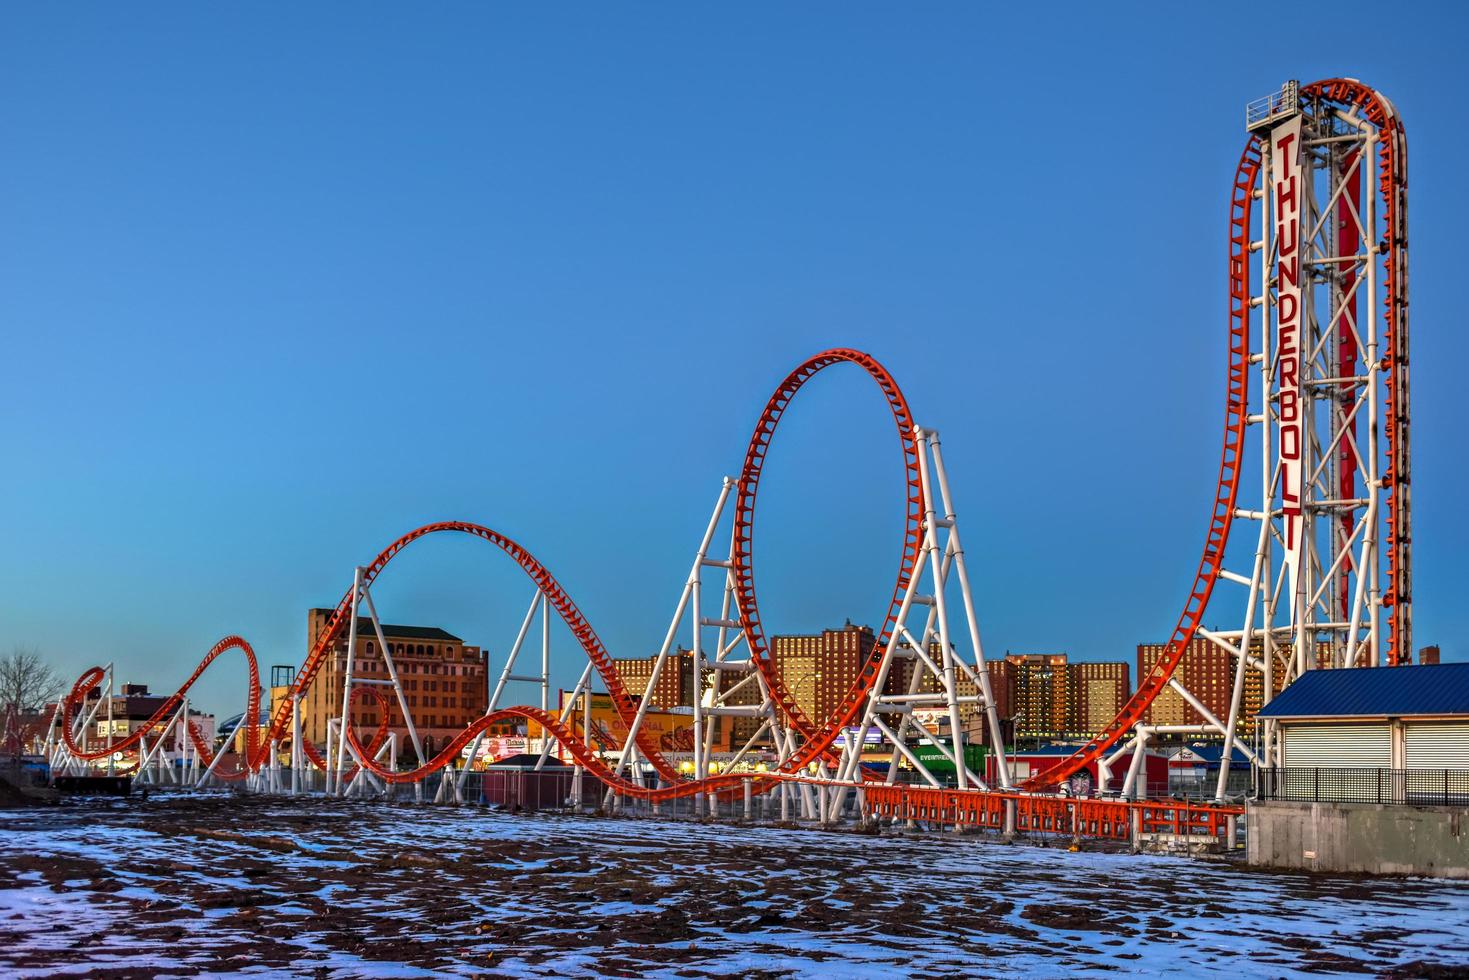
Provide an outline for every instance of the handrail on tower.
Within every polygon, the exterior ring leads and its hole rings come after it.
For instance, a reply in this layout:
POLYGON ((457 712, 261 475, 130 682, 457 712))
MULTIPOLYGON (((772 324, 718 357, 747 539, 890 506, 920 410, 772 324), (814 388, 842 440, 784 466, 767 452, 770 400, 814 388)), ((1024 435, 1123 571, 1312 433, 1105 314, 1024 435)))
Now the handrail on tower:
POLYGON ((1299 111, 1299 82, 1295 80, 1287 80, 1279 91, 1249 102, 1246 107, 1246 129, 1251 132, 1268 127, 1280 119, 1294 114, 1299 111))

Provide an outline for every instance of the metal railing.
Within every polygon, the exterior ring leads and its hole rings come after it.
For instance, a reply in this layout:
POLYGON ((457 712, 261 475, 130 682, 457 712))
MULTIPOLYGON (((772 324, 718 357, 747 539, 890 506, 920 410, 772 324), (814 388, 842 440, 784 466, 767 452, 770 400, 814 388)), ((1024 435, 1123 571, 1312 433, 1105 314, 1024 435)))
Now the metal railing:
POLYGON ((1279 91, 1248 103, 1246 107, 1246 128, 1249 130, 1266 123, 1278 116, 1288 115, 1297 111, 1299 104, 1299 82, 1292 81, 1286 83, 1279 91))
POLYGON ((1469 770, 1436 769, 1342 768, 1289 767, 1256 769, 1256 798, 1260 800, 1303 802, 1334 802, 1403 805, 1469 806, 1469 770))

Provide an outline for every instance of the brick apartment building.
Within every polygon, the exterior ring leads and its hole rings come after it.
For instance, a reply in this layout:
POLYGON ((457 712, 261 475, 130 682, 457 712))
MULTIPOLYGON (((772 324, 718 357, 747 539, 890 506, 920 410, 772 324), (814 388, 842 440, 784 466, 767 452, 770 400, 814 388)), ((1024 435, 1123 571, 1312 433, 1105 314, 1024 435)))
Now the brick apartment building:
POLYGON ((1004 727, 1016 739, 1088 738, 1097 733, 1119 712, 1131 693, 1129 665, 1123 662, 1070 662, 1066 653, 1009 655, 987 664, 998 713, 1004 727))
POLYGON ((637 697, 647 697, 651 707, 666 708, 692 705, 698 689, 694 683, 694 659, 693 652, 680 647, 670 653, 650 694, 648 688, 657 659, 656 654, 646 658, 614 659, 614 664, 628 692, 637 697))
MULTIPOLYGON (((823 630, 820 634, 776 635, 770 639, 770 653, 787 687, 800 708, 818 725, 835 711, 876 641, 871 628, 848 623, 841 628, 823 630)), ((711 686, 713 671, 707 669, 700 685, 694 683, 693 652, 681 648, 670 654, 650 696, 650 706, 658 708, 689 707, 701 691, 711 686)), ((647 658, 619 659, 614 662, 629 692, 640 697, 646 695, 656 655, 647 658)), ((720 722, 729 728, 729 741, 741 746, 760 728, 760 719, 726 718, 720 722)), ((726 702, 733 705, 759 705, 762 691, 757 681, 744 683, 726 702)), ((733 671, 722 674, 721 687, 727 692, 746 679, 746 673, 733 671)))
MULTIPOLYGON (((1116 715, 1131 694, 1129 665, 1124 662, 1068 664, 1067 654, 1010 655, 986 663, 1003 737, 1062 738, 1091 737, 1116 715)), ((773 636, 772 654, 798 704, 818 723, 834 712, 876 642, 871 629, 849 625, 813 635, 773 636)), ((960 724, 968 736, 988 743, 992 738, 978 702, 960 704, 960 724)), ((890 671, 885 689, 890 693, 908 693, 916 661, 898 660, 890 671)), ((961 670, 956 679, 956 694, 962 698, 978 696, 980 686, 961 670)), ((941 687, 939 680, 926 670, 917 692, 937 692, 941 687)), ((935 640, 930 647, 930 658, 941 665, 941 647, 935 640)), ((948 725, 941 718, 935 723, 942 732, 948 725)))
POLYGON ((1126 662, 1084 662, 1069 665, 1075 707, 1070 722, 1072 735, 1089 738, 1101 731, 1120 711, 1132 693, 1129 666, 1126 662))
MULTIPOLYGON (((824 630, 818 634, 774 635, 770 641, 770 653, 789 692, 807 717, 819 726, 835 713, 873 649, 876 639, 871 627, 854 625, 849 620, 842 628, 824 630)), ((886 690, 891 692, 906 691, 906 675, 896 671, 890 673, 886 690)))
MULTIPOLYGON (((1131 693, 1128 663, 1069 663, 1066 653, 1011 655, 986 663, 1003 738, 1066 738, 1091 737, 1116 715, 1131 693)), ((833 716, 877 642, 872 628, 847 623, 842 627, 809 634, 777 634, 770 638, 770 653, 789 692, 807 717, 819 725, 833 716)), ((670 656, 650 698, 653 708, 689 707, 697 693, 712 682, 707 672, 702 685, 693 684, 693 653, 681 649, 670 656)), ((656 656, 614 662, 631 694, 645 695, 656 656)), ((969 738, 989 743, 992 738, 979 703, 960 704, 960 725, 969 738)), ((909 693, 916 660, 895 660, 885 686, 888 693, 909 693)), ((723 719, 732 744, 742 745, 759 729, 759 719, 723 719)), ((752 681, 739 690, 727 703, 751 705, 760 703, 760 687, 752 681)), ((960 698, 976 698, 979 685, 961 670, 955 681, 960 698)), ((935 709, 924 710, 922 722, 937 731, 947 732, 947 718, 935 709)), ((926 670, 917 690, 918 694, 939 691, 940 681, 926 670)), ((745 674, 730 672, 721 680, 725 691, 744 680, 745 674)), ((941 664, 941 647, 933 640, 928 655, 941 664)))
MULTIPOLYGON (((426 755, 431 755, 486 712, 488 700, 488 654, 441 628, 383 624, 383 632, 426 755)), ((347 639, 341 637, 308 688, 301 702, 303 735, 316 745, 326 744, 328 719, 340 716, 347 657, 347 639)), ((389 676, 370 618, 358 620, 354 673, 366 679, 387 680, 389 676)), ((352 706, 351 721, 364 741, 375 732, 382 719, 377 699, 364 692, 352 706)), ((399 733, 400 759, 413 750, 395 693, 391 687, 373 685, 387 697, 390 729, 399 733)), ((334 611, 318 607, 308 612, 308 650, 314 647, 334 611)))
POLYGON ((1062 737, 1069 733, 1075 706, 1072 678, 1066 653, 1053 654, 1036 654, 1006 655, 1005 660, 1011 667, 1012 692, 1009 700, 1013 710, 1016 738, 1028 737, 1043 738, 1062 737))
MULTIPOLYGON (((87 699, 84 712, 91 712, 93 703, 99 702, 93 721, 85 732, 78 732, 82 737, 82 744, 88 751, 96 751, 109 744, 118 742, 144 726, 167 701, 167 696, 150 694, 146 684, 121 684, 118 693, 112 695, 109 720, 109 708, 101 688, 94 690, 87 699)), ((189 707, 188 720, 204 741, 212 746, 215 734, 215 716, 189 707)), ((172 718, 166 718, 147 736, 150 745, 172 718)), ((165 750, 171 752, 179 736, 176 729, 171 729, 165 750)), ((45 724, 49 725, 51 716, 47 713, 45 724)), ((40 732, 44 738, 44 727, 40 732)))
MULTIPOLYGON (((1195 637, 1188 646, 1173 676, 1217 718, 1222 721, 1228 717, 1233 690, 1235 663, 1231 654, 1205 638, 1195 637)), ((1145 724, 1168 725, 1196 725, 1204 723, 1204 717, 1171 687, 1164 687, 1142 718, 1145 724)), ((1237 735, 1246 738, 1254 737, 1256 715, 1264 705, 1264 679, 1260 671, 1246 670, 1237 735)), ((1145 677, 1162 655, 1166 645, 1161 643, 1139 644, 1137 651, 1137 667, 1139 679, 1145 677)), ((1317 647, 1316 668, 1331 667, 1332 652, 1330 644, 1323 641, 1317 647)), ((1279 669, 1274 676, 1274 693, 1278 694, 1283 687, 1284 671, 1279 669)), ((1258 637, 1251 645, 1251 653, 1258 658, 1264 649, 1258 637)), ((1217 732, 1190 738, 1219 738, 1217 732)))

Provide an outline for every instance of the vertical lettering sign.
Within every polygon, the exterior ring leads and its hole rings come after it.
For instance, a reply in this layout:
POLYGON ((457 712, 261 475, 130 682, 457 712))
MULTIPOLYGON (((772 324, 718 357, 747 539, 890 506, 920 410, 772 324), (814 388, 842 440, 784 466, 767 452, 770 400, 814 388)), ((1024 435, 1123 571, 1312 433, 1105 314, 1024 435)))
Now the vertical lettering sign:
POLYGON ((1271 179, 1274 199, 1276 257, 1276 336, 1278 407, 1278 449, 1285 556, 1293 591, 1299 573, 1303 542, 1302 500, 1304 472, 1304 383, 1305 367, 1302 300, 1301 225, 1301 199, 1306 190, 1302 165, 1301 118, 1297 116, 1272 129, 1271 179))

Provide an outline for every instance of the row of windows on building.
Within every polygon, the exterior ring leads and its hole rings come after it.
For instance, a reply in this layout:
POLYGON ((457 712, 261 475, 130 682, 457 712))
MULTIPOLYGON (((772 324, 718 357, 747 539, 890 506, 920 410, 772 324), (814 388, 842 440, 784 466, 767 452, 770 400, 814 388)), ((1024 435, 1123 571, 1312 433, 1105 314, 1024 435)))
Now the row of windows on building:
MULTIPOLYGON (((451 646, 443 647, 442 655, 433 645, 417 644, 391 643, 387 645, 394 657, 426 657, 437 658, 441 656, 452 658, 455 654, 455 648, 451 646)), ((371 656, 377 654, 377 646, 374 640, 366 640, 364 648, 366 655, 371 656)), ((344 640, 338 642, 336 650, 340 654, 345 654, 347 645, 344 640)))
MULTIPOLYGON (((462 720, 457 716, 445 716, 430 714, 420 716, 415 715, 415 724, 419 729, 446 728, 463 728, 462 720)), ((373 728, 380 724, 381 718, 377 713, 364 713, 356 719, 358 725, 369 728, 373 728)), ((389 724, 402 726, 401 717, 395 713, 389 716, 389 724)))
MULTIPOLYGON (((468 676, 482 674, 481 670, 470 669, 478 666, 473 664, 446 664, 432 661, 421 664, 410 662, 396 666, 398 675, 424 674, 446 676, 468 676)), ((388 674, 385 660, 363 658, 354 659, 353 670, 357 674, 374 673, 388 674)), ((344 656, 338 658, 337 669, 344 669, 345 660, 344 656)), ((373 651, 369 650, 367 654, 371 655, 373 651)))

